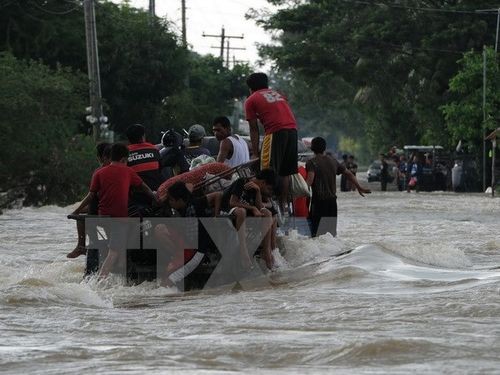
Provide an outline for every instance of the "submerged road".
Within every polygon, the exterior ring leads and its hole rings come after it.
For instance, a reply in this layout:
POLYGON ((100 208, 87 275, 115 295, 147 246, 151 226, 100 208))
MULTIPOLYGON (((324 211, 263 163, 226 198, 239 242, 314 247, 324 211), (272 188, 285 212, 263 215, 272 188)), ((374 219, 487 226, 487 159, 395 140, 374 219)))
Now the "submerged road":
POLYGON ((238 292, 214 291, 173 296, 172 291, 150 283, 129 288, 114 280, 104 283, 82 282, 83 258, 67 261, 64 254, 75 245, 74 222, 64 219, 71 208, 46 207, 7 211, 0 219, 0 328, 2 335, 0 346, 0 369, 5 374, 21 373, 48 374, 73 372, 155 374, 170 372, 310 373, 496 373, 500 367, 500 272, 494 268, 500 266, 500 239, 498 235, 500 200, 477 194, 375 192, 363 199, 356 192, 339 194, 339 238, 323 237, 314 240, 297 238, 285 240, 286 256, 281 272, 271 275, 268 286, 244 289, 238 292), (334 254, 352 249, 352 254, 334 259, 334 254))

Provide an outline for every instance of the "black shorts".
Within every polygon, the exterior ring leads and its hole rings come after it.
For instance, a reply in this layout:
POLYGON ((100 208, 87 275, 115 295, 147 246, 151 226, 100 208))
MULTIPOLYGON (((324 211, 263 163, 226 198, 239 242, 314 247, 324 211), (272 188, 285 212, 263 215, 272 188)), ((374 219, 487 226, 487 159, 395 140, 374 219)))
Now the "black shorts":
POLYGON ((280 176, 288 176, 297 173, 298 159, 298 151, 297 147, 298 138, 296 129, 284 129, 264 136, 261 153, 261 169, 271 168, 280 176))

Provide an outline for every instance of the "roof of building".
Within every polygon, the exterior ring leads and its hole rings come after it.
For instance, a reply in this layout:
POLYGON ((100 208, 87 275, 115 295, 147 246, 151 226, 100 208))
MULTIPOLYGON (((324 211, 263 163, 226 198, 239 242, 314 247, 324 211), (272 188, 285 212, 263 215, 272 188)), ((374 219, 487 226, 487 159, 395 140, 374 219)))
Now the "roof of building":
POLYGON ((498 136, 499 134, 500 136, 500 127, 498 128, 488 135, 485 139, 488 140, 492 140, 498 136))

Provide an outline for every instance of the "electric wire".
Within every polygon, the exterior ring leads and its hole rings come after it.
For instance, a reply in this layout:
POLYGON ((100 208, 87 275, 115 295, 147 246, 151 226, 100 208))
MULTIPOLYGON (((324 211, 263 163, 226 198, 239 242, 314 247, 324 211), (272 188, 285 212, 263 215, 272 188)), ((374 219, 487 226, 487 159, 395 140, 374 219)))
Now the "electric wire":
MULTIPOLYGON (((373 2, 358 0, 340 0, 340 1, 351 4, 355 4, 372 6, 393 8, 397 9, 401 9, 412 10, 424 12, 446 13, 463 14, 470 14, 479 15, 483 14, 492 15, 496 15, 499 10, 465 10, 453 9, 441 8, 419 7, 415 7, 407 6, 396 4, 389 4, 377 2, 373 2)), ((500 8, 500 5, 497 7, 500 8)))
POLYGON ((55 15, 65 15, 70 13, 80 8, 80 5, 73 4, 75 5, 73 8, 62 11, 58 11, 52 10, 46 8, 42 5, 38 4, 36 0, 30 0, 28 4, 33 4, 37 9, 48 14, 55 15))

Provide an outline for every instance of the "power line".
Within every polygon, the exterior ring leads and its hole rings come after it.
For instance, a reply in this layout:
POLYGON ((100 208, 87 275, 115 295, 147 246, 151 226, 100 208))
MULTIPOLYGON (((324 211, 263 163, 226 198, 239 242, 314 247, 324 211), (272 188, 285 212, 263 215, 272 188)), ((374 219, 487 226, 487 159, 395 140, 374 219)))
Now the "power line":
POLYGON ((70 9, 62 11, 49 10, 49 9, 42 7, 44 6, 39 4, 34 0, 32 0, 28 3, 32 4, 38 9, 45 13, 53 15, 65 15, 70 13, 82 7, 78 4, 73 3, 74 7, 70 9))
POLYGON ((15 0, 6 0, 4 4, 0 4, 0 8, 8 7, 9 6, 13 4, 15 0))
POLYGON ((418 7, 414 7, 395 4, 391 4, 371 2, 367 1, 355 0, 340 0, 346 3, 372 6, 385 7, 399 9, 403 9, 419 11, 426 12, 445 13, 466 14, 476 14, 474 15, 483 14, 488 14, 488 15, 496 13, 498 9, 486 10, 464 10, 452 9, 440 8, 418 7))

